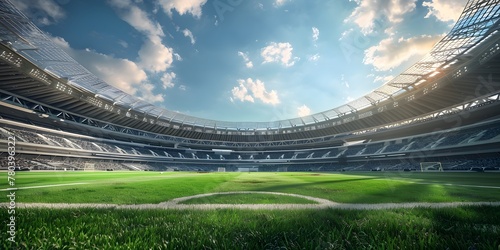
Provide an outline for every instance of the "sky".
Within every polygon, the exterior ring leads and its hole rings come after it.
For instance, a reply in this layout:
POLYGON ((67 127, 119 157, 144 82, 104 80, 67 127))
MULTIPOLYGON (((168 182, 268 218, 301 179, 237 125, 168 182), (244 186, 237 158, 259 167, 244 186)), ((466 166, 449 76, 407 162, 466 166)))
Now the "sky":
POLYGON ((157 106, 189 115, 213 120, 254 122, 282 120, 317 113, 343 105, 372 91, 405 70, 421 58, 450 30, 462 11, 467 0, 225 0, 13 0, 14 4, 22 11, 56 43, 78 62, 107 83, 157 106))

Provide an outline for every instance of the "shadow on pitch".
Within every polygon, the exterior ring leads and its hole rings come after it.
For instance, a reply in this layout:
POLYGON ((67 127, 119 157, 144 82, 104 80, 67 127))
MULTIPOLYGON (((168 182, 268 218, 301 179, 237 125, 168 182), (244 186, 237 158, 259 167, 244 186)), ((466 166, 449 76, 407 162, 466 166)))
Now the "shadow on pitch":
MULTIPOLYGON (((339 180, 331 180, 312 182, 302 183, 286 184, 278 185, 274 185, 252 189, 249 190, 256 191, 276 191, 274 192, 283 191, 281 192, 291 189, 298 189, 305 188, 310 186, 314 186, 332 184, 336 184, 350 182, 354 182, 370 180, 385 179, 381 177, 370 177, 366 178, 358 178, 339 180)), ((273 183, 268 183, 271 184, 273 183)))

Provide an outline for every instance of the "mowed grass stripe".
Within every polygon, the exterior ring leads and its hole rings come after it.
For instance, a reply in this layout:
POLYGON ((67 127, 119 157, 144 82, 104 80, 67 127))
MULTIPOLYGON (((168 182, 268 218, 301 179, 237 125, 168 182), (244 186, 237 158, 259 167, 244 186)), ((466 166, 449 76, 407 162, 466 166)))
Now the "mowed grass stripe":
POLYGON ((17 188, 13 188, 1 189, 0 191, 11 191, 27 189, 33 189, 54 187, 65 186, 79 185, 90 184, 88 183, 68 183, 66 184, 55 184, 51 185, 35 186, 23 187, 17 188))
POLYGON ((301 184, 305 182, 293 178, 293 175, 287 175, 283 173, 228 173, 231 178, 228 178, 227 182, 220 184, 215 191, 217 192, 238 191, 276 191, 273 189, 279 189, 278 192, 282 192, 295 193, 293 192, 288 192, 287 187, 301 184))
MULTIPOLYGON (((459 186, 463 182, 467 185, 494 185, 493 181, 500 175, 492 173, 416 173, 401 175, 382 173, 343 174, 325 173, 217 173, 157 172, 56 172, 17 172, 16 177, 16 187, 43 185, 52 185, 83 182, 91 184, 76 186, 56 186, 48 188, 17 190, 16 199, 20 202, 79 203, 152 204, 160 203, 176 198, 207 193, 235 191, 261 191, 291 193, 321 198, 343 203, 378 203, 401 202, 442 202, 465 201, 500 201, 500 189, 490 189, 486 190, 470 187, 459 186), (452 186, 444 185, 451 182, 452 186), (431 183, 424 185, 420 183, 431 183)), ((5 183, 2 187, 9 188, 5 183)))
POLYGON ((415 182, 441 184, 448 183, 448 184, 471 185, 478 185, 500 187, 500 172, 485 172, 483 173, 473 172, 409 172, 387 171, 389 172, 367 172, 361 173, 353 172, 349 172, 349 176, 367 176, 395 180, 407 180, 411 182, 415 182))
POLYGON ((298 197, 291 196, 285 195, 267 194, 263 193, 223 193, 219 194, 213 195, 203 197, 195 198, 183 201, 178 204, 317 204, 317 202, 298 197))
POLYGON ((43 202, 56 203, 60 202, 77 203, 102 203, 127 204, 160 203, 174 198, 202 193, 212 190, 218 183, 226 181, 224 175, 214 175, 190 173, 188 174, 174 174, 170 175, 157 173, 153 176, 149 173, 136 172, 137 174, 128 178, 112 178, 114 175, 108 175, 106 180, 96 180, 90 185, 74 187, 56 187, 40 189, 19 190, 16 194, 16 199, 20 202, 43 202))
MULTIPOLYGON (((18 172, 14 178, 16 178, 16 187, 24 187, 44 185, 51 185, 69 183, 82 182, 105 183, 109 182, 110 180, 115 181, 134 182, 151 180, 153 181, 162 178, 182 178, 188 176, 198 176, 198 173, 174 172, 149 172, 137 172, 133 171, 113 172, 72 172, 70 171, 66 172, 59 171, 55 172, 18 172)), ((1 183, 0 188, 3 189, 9 188, 8 183, 1 183)))

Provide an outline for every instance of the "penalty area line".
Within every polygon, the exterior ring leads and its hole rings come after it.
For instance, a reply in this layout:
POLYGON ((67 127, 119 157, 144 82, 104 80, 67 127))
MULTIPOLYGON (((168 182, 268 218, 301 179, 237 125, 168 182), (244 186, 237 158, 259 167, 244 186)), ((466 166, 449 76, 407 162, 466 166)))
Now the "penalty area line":
POLYGON ((14 188, 0 189, 0 191, 12 191, 26 189, 43 188, 51 187, 66 186, 75 185, 79 185, 90 184, 88 183, 69 183, 65 184, 56 184, 50 185, 36 186, 32 186, 24 187, 14 188))

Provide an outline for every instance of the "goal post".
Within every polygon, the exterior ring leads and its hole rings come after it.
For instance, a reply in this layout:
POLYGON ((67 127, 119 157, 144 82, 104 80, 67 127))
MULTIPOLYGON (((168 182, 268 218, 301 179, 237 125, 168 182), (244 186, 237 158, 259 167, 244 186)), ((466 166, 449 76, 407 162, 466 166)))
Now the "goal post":
POLYGON ((278 167, 277 172, 288 172, 288 167, 278 167))
POLYGON ((226 172, 226 168, 224 167, 218 167, 218 172, 226 172))
POLYGON ((441 162, 421 162, 420 164, 421 172, 443 172, 443 170, 441 162))
POLYGON ((84 163, 84 171, 94 171, 95 169, 95 164, 93 163, 84 163))

